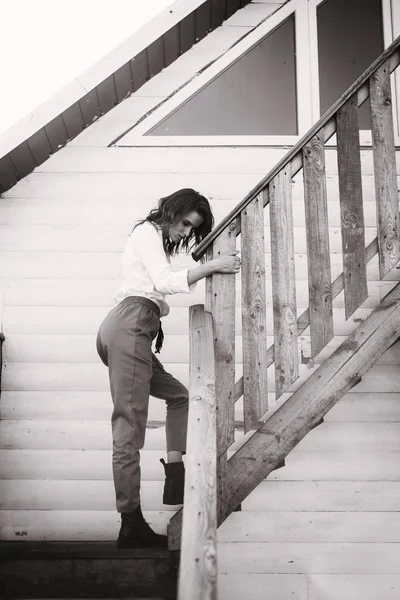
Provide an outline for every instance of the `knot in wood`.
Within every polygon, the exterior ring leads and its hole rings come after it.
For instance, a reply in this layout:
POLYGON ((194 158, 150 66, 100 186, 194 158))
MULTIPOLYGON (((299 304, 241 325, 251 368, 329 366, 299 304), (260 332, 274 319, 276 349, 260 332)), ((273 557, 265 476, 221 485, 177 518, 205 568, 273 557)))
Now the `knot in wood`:
POLYGON ((304 149, 304 151, 305 155, 309 157, 311 156, 313 152, 311 147, 310 146, 306 146, 304 149))
POLYGON ((355 213, 351 213, 350 215, 350 219, 352 224, 356 224, 358 221, 358 217, 355 213))
POLYGON ((386 106, 390 106, 391 104, 391 100, 390 98, 386 98, 384 102, 384 103, 386 106))

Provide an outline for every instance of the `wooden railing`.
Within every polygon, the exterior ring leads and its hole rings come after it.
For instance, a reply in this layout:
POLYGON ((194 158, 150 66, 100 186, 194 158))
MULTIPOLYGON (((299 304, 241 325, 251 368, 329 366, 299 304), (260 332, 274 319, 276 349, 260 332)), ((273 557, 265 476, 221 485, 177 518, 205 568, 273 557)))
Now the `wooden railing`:
MULTIPOLYGON (((368 296, 367 263, 378 253, 381 280, 400 260, 398 194, 390 76, 400 62, 400 36, 276 166, 212 232, 197 249, 193 256, 197 261, 207 252, 207 259, 236 250, 236 237, 241 234, 242 269, 241 274, 241 305, 243 348, 243 375, 235 380, 235 332, 236 276, 215 275, 206 282, 206 310, 212 314, 214 335, 217 429, 218 525, 222 522, 235 508, 307 433, 352 384, 364 368, 363 363, 351 362, 352 353, 364 343, 362 336, 353 340, 354 348, 343 348, 348 365, 357 365, 357 373, 346 372, 339 390, 334 383, 334 368, 344 369, 345 363, 338 359, 335 368, 329 366, 325 397, 322 383, 312 376, 299 394, 294 394, 269 417, 267 399, 267 368, 275 362, 275 394, 278 399, 299 377, 298 335, 310 326, 311 358, 315 358, 334 336, 333 299, 344 290, 346 320, 355 312, 368 296), (366 248, 359 135, 359 107, 369 96, 377 219, 377 236, 366 248), (335 133, 337 137, 338 172, 342 239, 343 271, 333 282, 330 260, 329 225, 325 168, 325 144, 335 133), (303 169, 308 275, 309 307, 297 318, 292 189, 292 177, 303 169), (271 276, 274 344, 267 349, 266 284, 264 238, 264 208, 268 205, 271 242, 271 276), (227 453, 234 440, 235 424, 235 402, 243 396, 244 432, 254 430, 253 434, 228 462, 227 453), (310 400, 312 384, 319 396, 310 400)), ((181 511, 171 521, 169 532, 170 548, 179 548, 181 511)), ((386 342, 397 334, 389 329, 397 314, 390 317, 382 339, 386 342)), ((374 351, 369 348, 368 360, 372 360, 374 351)), ((397 291, 390 301, 397 302, 397 291)))

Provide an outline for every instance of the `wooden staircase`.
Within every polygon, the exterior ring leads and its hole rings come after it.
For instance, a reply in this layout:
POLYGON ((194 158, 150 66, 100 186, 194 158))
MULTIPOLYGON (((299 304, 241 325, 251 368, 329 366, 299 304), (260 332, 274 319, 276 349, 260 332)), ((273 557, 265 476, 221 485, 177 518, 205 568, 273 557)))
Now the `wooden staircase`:
POLYGON ((171 548, 182 546, 181 572, 178 598, 184 600, 192 589, 191 599, 217 598, 217 552, 216 529, 320 421, 324 416, 400 336, 400 283, 396 286, 358 327, 312 374, 301 382, 297 336, 310 327, 311 360, 316 359, 334 337, 333 299, 344 290, 346 320, 368 299, 368 262, 378 253, 380 279, 384 278, 400 260, 398 219, 399 215, 396 158, 394 139, 390 76, 400 62, 400 37, 357 81, 253 191, 227 216, 193 254, 197 260, 206 254, 210 258, 236 249, 236 236, 241 235, 242 265, 242 296, 243 376, 235 382, 235 277, 214 276, 208 282, 204 317, 195 317, 205 308, 200 306, 192 310, 191 346, 191 395, 196 416, 191 419, 192 453, 188 452, 188 467, 182 525, 182 509, 170 520, 169 535, 171 548), (377 217, 377 238, 366 246, 365 240, 358 108, 369 95, 370 103, 377 217), (302 168, 303 173, 308 265, 309 308, 297 318, 291 180, 302 168), (332 281, 329 242, 329 225, 325 165, 325 144, 336 133, 337 139, 343 266, 343 272, 332 281), (274 343, 267 351, 263 209, 268 206, 269 213, 274 331, 274 343), (235 439, 234 403, 243 394, 244 433, 252 433, 229 459, 228 452, 235 439), (275 365, 275 392, 278 399, 285 393, 290 393, 274 411, 268 411, 267 398, 268 380, 266 368, 275 365), (204 439, 211 440, 204 448, 204 439), (215 398, 209 398, 212 388, 215 398), (204 494, 209 502, 204 506, 204 494))

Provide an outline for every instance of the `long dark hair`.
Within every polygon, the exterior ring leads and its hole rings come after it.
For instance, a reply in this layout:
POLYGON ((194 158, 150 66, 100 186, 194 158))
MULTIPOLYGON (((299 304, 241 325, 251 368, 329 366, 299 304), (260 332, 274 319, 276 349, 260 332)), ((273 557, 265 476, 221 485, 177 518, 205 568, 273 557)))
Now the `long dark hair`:
POLYGON ((206 198, 196 191, 190 188, 183 188, 159 200, 158 207, 152 210, 145 219, 139 222, 135 227, 145 222, 150 222, 162 229, 164 249, 167 255, 172 256, 181 251, 189 252, 193 247, 198 245, 210 232, 214 225, 214 219, 209 202, 206 198), (168 228, 180 219, 194 210, 202 217, 203 221, 199 227, 193 228, 189 236, 177 242, 172 241, 168 234, 168 228))

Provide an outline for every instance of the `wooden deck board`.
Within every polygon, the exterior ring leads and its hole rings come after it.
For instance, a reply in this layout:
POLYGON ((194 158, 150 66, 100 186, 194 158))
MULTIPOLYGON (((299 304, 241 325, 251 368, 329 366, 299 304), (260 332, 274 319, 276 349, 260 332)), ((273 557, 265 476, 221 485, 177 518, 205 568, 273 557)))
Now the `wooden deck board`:
POLYGON ((2 559, 0 570, 0 582, 3 598, 12 598, 66 597, 73 598, 82 597, 91 598, 95 596, 118 597, 135 597, 144 596, 153 598, 162 594, 164 598, 175 598, 176 590, 176 562, 174 556, 164 550, 116 550, 115 544, 73 543, 19 544, 1 543, 0 548, 2 559))
MULTIPOLYGON (((293 512, 287 511, 261 512, 243 511, 237 515, 235 513, 226 524, 221 526, 218 531, 218 546, 229 544, 234 548, 245 544, 244 554, 252 553, 252 549, 258 545, 264 550, 275 544, 299 544, 320 545, 347 544, 376 546, 383 545, 393 548, 393 557, 397 562, 397 570, 386 572, 399 572, 400 564, 400 518, 397 512, 353 512, 343 511, 293 512)), ((52 510, 0 510, 1 522, 0 532, 3 540, 12 541, 115 541, 119 529, 120 517, 115 509, 101 510, 73 510, 64 508, 52 510)), ((145 518, 157 532, 165 533, 173 511, 144 511, 145 518)), ((265 563, 266 573, 270 566, 265 563)))
POLYGON ((222 542, 218 544, 220 573, 243 573, 277 574, 281 573, 334 574, 391 574, 400 574, 400 546, 389 543, 278 543, 236 543, 222 542))
MULTIPOLYGON (((337 450, 332 451, 308 452, 294 449, 287 460, 285 468, 275 471, 268 476, 268 480, 287 481, 386 481, 396 482, 400 480, 400 453, 395 451, 380 451, 356 450, 344 452, 337 450)), ((51 454, 46 450, 3 450, 0 457, 0 477, 4 479, 44 479, 67 480, 112 480, 110 450, 85 451, 79 450, 53 450, 51 454)), ((147 450, 143 454, 142 463, 143 469, 142 480, 163 481, 163 471, 159 462, 160 452, 147 450)))
MULTIPOLYGON (((111 450, 112 440, 109 419, 103 421, 97 420, 67 420, 3 420, 0 426, 1 437, 0 444, 0 450, 15 450, 22 449, 42 450, 56 448, 60 450, 111 450)), ((299 444, 302 451, 312 451, 316 452, 334 450, 339 447, 343 450, 370 450, 396 452, 400 452, 400 422, 354 422, 330 421, 321 425, 313 431, 299 444)), ((145 450, 165 452, 165 426, 161 424, 148 429, 146 435, 145 450)), ((233 451, 240 447, 244 439, 251 435, 251 430, 246 437, 242 431, 235 431, 235 442, 229 447, 233 451)))
MULTIPOLYGON (((4 420, 15 419, 57 421, 61 419, 69 421, 75 420, 108 421, 112 405, 110 391, 62 391, 27 390, 23 391, 3 391, 0 406, 0 418, 4 420)), ((353 422, 398 422, 400 418, 400 392, 365 392, 357 393, 357 385, 351 392, 346 394, 332 410, 325 416, 325 422, 336 421, 353 422)), ((148 419, 152 428, 152 423, 159 423, 165 421, 166 408, 165 403, 155 398, 150 398, 148 419)), ((235 403, 235 422, 243 420, 243 409, 241 399, 235 403)), ((275 406, 275 394, 271 391, 268 395, 270 405, 275 406)))
POLYGON ((365 600, 397 600, 400 588, 400 576, 396 574, 379 575, 330 575, 278 574, 219 574, 219 600, 232 600, 238 598, 246 598, 246 600, 277 600, 334 600, 360 600, 361 597, 365 600))
MULTIPOLYGON (((242 504, 242 513, 262 513, 261 517, 274 521, 274 512, 323 512, 328 514, 332 512, 379 512, 397 512, 400 489, 400 481, 298 481, 272 480, 268 477, 242 504)), ((111 511, 115 509, 114 489, 111 480, 31 479, 25 480, 12 479, 0 481, 0 510, 48 510, 111 511)), ((146 512, 175 512, 176 507, 162 504, 163 480, 153 481, 144 480, 141 486, 142 504, 146 512)))
MULTIPOLYGON (((24 334, 68 334, 72 335, 89 334, 95 334, 100 324, 113 304, 107 306, 5 306, 3 320, 5 333, 10 335, 15 333, 24 334)), ((178 307, 172 307, 168 317, 164 319, 163 324, 164 331, 168 335, 188 335, 188 324, 187 320, 188 306, 178 307)), ((335 327, 335 333, 339 336, 348 335, 374 308, 370 306, 366 308, 361 308, 346 322, 344 316, 344 309, 340 308, 334 309, 335 327)), ((268 331, 272 331, 272 309, 268 307, 266 311, 267 315, 267 325, 268 331)), ((241 332, 241 315, 236 311, 236 331, 239 336, 241 332)), ((302 311, 306 308, 298 305, 298 310, 302 311)))

